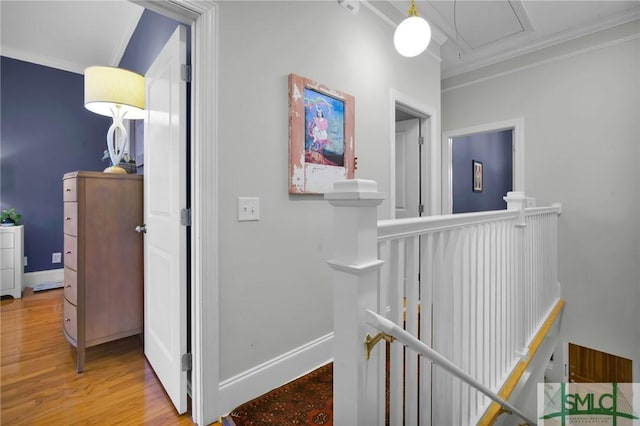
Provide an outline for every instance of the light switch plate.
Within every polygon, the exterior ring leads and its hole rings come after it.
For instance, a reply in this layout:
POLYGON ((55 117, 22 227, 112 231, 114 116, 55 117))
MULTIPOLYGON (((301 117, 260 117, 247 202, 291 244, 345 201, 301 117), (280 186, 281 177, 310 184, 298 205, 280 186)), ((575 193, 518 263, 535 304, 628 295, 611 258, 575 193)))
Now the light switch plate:
POLYGON ((259 197, 238 197, 238 221, 256 221, 260 219, 259 210, 259 197))

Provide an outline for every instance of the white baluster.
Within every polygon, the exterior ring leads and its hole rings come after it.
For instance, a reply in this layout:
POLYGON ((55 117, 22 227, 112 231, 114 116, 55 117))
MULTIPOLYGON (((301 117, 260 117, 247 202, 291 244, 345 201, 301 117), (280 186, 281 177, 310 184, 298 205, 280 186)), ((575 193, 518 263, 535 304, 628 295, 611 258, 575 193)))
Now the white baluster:
MULTIPOLYGON (((433 276, 434 268, 434 237, 432 232, 422 237, 421 250, 421 261, 420 298, 421 308, 420 325, 421 335, 420 340, 429 346, 433 346, 432 333, 433 288, 434 282, 433 276)), ((431 361, 421 356, 420 363, 420 375, 424 390, 420 394, 420 425, 430 425, 432 416, 432 397, 431 384, 433 379, 432 374, 432 366, 431 361)), ((392 424, 401 424, 399 423, 389 423, 392 424)))
MULTIPOLYGON (((407 332, 414 336, 418 336, 418 268, 419 237, 411 237, 406 240, 406 257, 405 261, 406 269, 406 291, 405 295, 406 305, 405 313, 406 319, 406 324, 405 328, 407 332)), ((418 424, 418 358, 416 353, 408 349, 405 354, 405 424, 418 424)))
MULTIPOLYGON (((390 312, 390 320, 399 326, 403 326, 403 307, 402 302, 404 295, 404 269, 402 266, 404 261, 400 254, 404 252, 404 245, 398 240, 393 240, 390 244, 390 255, 391 259, 390 272, 391 279, 390 296, 391 309, 390 312)), ((403 412, 403 366, 404 362, 402 345, 391 345, 390 356, 390 424, 403 424, 404 413, 403 412)))

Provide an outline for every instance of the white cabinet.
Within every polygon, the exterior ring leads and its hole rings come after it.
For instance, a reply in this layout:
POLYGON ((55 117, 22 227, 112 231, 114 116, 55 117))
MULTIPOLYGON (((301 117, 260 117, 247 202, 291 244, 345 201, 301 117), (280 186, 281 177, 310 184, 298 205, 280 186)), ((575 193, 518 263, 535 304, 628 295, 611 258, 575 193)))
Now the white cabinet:
POLYGON ((21 298, 23 275, 23 242, 24 238, 23 233, 24 226, 11 226, 9 227, 0 227, 0 280, 1 296, 10 295, 14 298, 21 298))

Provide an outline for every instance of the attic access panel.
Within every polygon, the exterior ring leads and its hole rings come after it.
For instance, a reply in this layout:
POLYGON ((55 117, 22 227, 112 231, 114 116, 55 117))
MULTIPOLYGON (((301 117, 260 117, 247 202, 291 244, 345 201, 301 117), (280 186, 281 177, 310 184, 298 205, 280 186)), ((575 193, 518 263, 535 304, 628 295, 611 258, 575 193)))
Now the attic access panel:
POLYGON ((450 26, 454 31, 457 26, 458 38, 472 49, 475 50, 500 40, 525 32, 526 26, 519 17, 515 8, 510 1, 442 1, 430 2, 429 6, 434 8, 450 26), (455 20, 454 17, 454 5, 455 7, 455 20))

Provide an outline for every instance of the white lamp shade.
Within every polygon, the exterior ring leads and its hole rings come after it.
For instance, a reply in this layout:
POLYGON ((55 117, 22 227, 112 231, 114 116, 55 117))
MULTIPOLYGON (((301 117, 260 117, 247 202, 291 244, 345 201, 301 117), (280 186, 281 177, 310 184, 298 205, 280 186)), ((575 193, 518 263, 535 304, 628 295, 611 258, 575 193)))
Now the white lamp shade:
POLYGON ((422 53, 427 47, 431 38, 431 30, 429 25, 426 20, 418 16, 410 16, 401 22, 396 29, 394 36, 394 44, 397 51, 402 55, 408 57, 413 57, 422 53))
POLYGON ((113 117, 113 110, 116 105, 125 119, 143 119, 145 104, 145 84, 143 76, 134 72, 119 68, 98 66, 93 66, 85 69, 84 79, 85 87, 85 108, 97 114, 113 117))

